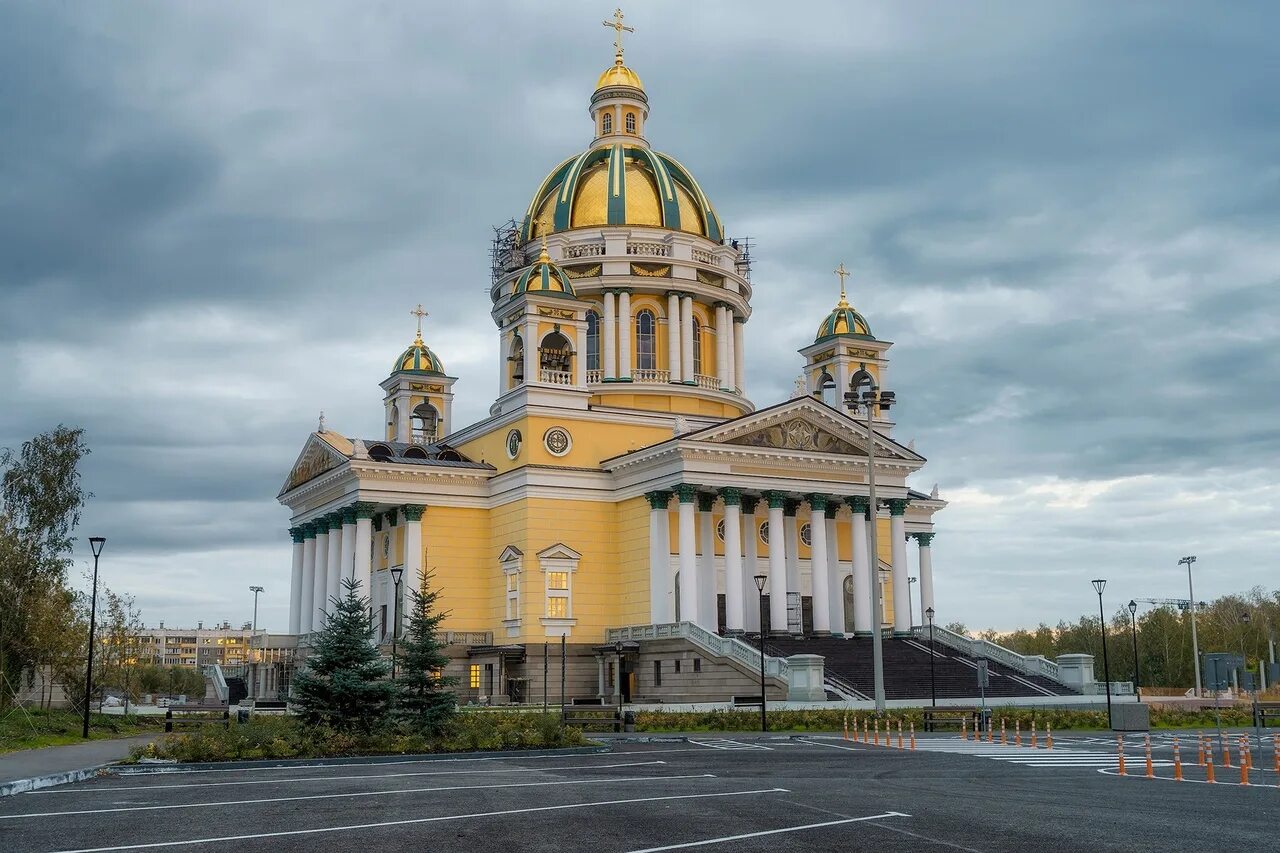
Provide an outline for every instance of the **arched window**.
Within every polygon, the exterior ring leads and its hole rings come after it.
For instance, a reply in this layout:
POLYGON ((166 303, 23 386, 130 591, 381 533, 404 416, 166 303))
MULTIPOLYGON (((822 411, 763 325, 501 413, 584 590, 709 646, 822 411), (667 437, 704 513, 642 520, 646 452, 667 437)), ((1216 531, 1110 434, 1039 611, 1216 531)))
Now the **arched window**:
POLYGON ((422 447, 414 446, 407 449, 403 455, 405 459, 429 460, 428 453, 422 447))
POLYGON ((511 353, 508 360, 511 365, 511 383, 513 387, 524 382, 524 347, 522 339, 517 334, 513 339, 511 347, 511 353))
POLYGON ((559 332, 552 332, 543 338, 539 351, 540 381, 553 382, 559 384, 571 384, 572 360, 572 350, 569 340, 559 332))
POLYGON ((702 375, 703 371, 702 366, 702 328, 700 322, 695 316, 692 321, 693 358, 694 370, 695 375, 702 375))
POLYGON ((601 122, 601 131, 602 135, 607 135, 612 133, 612 126, 613 122, 612 115, 607 112, 603 114, 601 122))
POLYGON ((627 112, 625 115, 625 129, 628 134, 632 134, 636 133, 636 115, 632 112, 627 112))
POLYGON ((657 366, 656 357, 656 318, 652 311, 645 309, 636 313, 636 370, 656 370, 657 366))
POLYGON ((589 310, 586 315, 587 331, 586 344, 587 348, 586 353, 587 363, 585 368, 589 371, 600 370, 600 316, 595 310, 589 310))
POLYGON ((376 444, 369 447, 367 452, 371 459, 382 462, 389 461, 392 457, 392 451, 388 446, 381 444, 376 444))
POLYGON ((422 444, 429 444, 435 442, 438 437, 439 414, 435 407, 426 401, 414 408, 412 415, 412 442, 422 444))
POLYGON ((821 400, 828 406, 837 407, 841 404, 836 383, 829 373, 824 371, 818 380, 818 389, 821 400))

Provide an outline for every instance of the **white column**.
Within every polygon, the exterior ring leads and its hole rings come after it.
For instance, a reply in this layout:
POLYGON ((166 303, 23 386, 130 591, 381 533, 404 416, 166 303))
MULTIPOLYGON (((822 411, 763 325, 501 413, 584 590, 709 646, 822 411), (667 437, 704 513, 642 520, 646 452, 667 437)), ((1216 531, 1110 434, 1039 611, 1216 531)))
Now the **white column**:
POLYGON ((696 492, 694 486, 681 484, 676 490, 679 501, 678 536, 679 558, 679 612, 676 617, 679 621, 698 622, 698 584, 697 571, 695 510, 696 492))
POLYGON ((312 606, 313 628, 318 630, 325 625, 324 615, 327 614, 329 535, 327 518, 322 518, 317 521, 314 587, 312 606))
POLYGON ((828 504, 825 514, 825 527, 827 547, 827 565, 829 601, 829 615, 831 630, 835 633, 844 634, 846 630, 844 600, 844 587, 842 573, 840 569, 838 538, 836 516, 839 506, 838 500, 834 499, 828 504))
POLYGON ((670 581, 670 553, 668 511, 670 492, 656 491, 646 494, 650 504, 650 529, 649 544, 650 566, 650 621, 655 625, 674 621, 672 610, 672 591, 670 581))
POLYGON ((742 586, 746 600, 744 626, 747 631, 759 632, 761 627, 760 623, 759 592, 754 580, 755 574, 764 574, 759 570, 758 555, 758 520, 756 509, 759 499, 753 496, 742 498, 743 507, 742 520, 742 547, 743 559, 742 586))
POLYGON ((536 319, 526 319, 524 326, 524 334, 525 345, 523 353, 525 384, 535 383, 540 380, 540 362, 538 350, 539 346, 537 323, 536 319))
POLYGON ((326 577, 326 598, 324 608, 327 613, 333 613, 333 606, 330 599, 339 597, 340 591, 342 532, 341 515, 339 510, 330 516, 326 577))
POLYGON ((787 625, 787 578, 785 536, 784 498, 780 493, 767 492, 764 497, 769 502, 768 519, 769 543, 769 563, 770 625, 771 635, 785 635, 789 633, 787 625))
POLYGON ((668 292, 668 315, 667 320, 669 381, 679 382, 681 378, 681 319, 680 296, 677 292, 668 292))
POLYGON ((802 594, 802 586, 800 581, 798 548, 799 540, 798 501, 789 500, 784 509, 785 525, 787 538, 785 549, 787 580, 788 591, 793 593, 802 594))
POLYGON ((299 633, 304 634, 309 633, 313 630, 314 622, 314 612, 313 608, 314 594, 315 558, 316 548, 314 524, 310 523, 303 526, 304 532, 304 541, 303 564, 300 606, 299 633))
POLYGON ((617 378, 616 363, 617 326, 616 317, 616 294, 612 291, 605 291, 603 295, 604 303, 603 330, 604 339, 603 352, 603 377, 608 380, 617 378))
POLYGON ((685 383, 690 384, 695 383, 694 365, 693 314, 693 301, 691 295, 684 295, 681 300, 682 306, 681 310, 682 378, 685 383))
POLYGON ((921 589, 921 614, 922 624, 926 624, 922 613, 927 609, 935 608, 932 574, 931 557, 931 542, 935 534, 931 532, 914 534, 919 546, 919 581, 921 589))
POLYGON ((587 330, 585 324, 577 331, 576 353, 574 355, 574 383, 580 387, 585 387, 587 383, 586 375, 587 367, 587 330))
POLYGON ((734 314, 731 308, 726 308, 726 314, 728 325, 725 331, 727 354, 726 374, 728 390, 736 392, 738 386, 737 379, 736 345, 735 338, 738 325, 734 320, 734 314))
POLYGON ((405 527, 404 583, 406 588, 401 606, 401 617, 403 621, 406 609, 412 607, 413 598, 409 590, 421 593, 421 585, 423 569, 423 538, 422 519, 426 507, 419 505, 406 505, 402 509, 405 527))
MULTIPOLYGON (((342 538, 342 548, 340 556, 340 580, 346 580, 353 576, 354 564, 356 529, 356 515, 353 507, 348 507, 341 511, 343 515, 342 538)), ((340 585, 340 594, 345 595, 345 590, 340 585)))
POLYGON ((304 533, 302 529, 296 527, 290 529, 293 545, 290 594, 289 633, 295 635, 300 632, 304 553, 305 547, 304 533))
POLYGON ((907 501, 894 499, 889 501, 891 516, 892 568, 894 634, 908 634, 911 628, 910 603, 910 594, 906 550, 905 519, 904 515, 907 501))
POLYGON ((724 504, 724 538, 726 610, 725 627, 728 632, 737 633, 745 631, 744 577, 742 559, 742 539, 740 493, 738 489, 729 488, 720 490, 724 504))
POLYGON ((360 502, 355 505, 356 519, 355 549, 354 554, 355 570, 354 577, 359 585, 356 591, 358 596, 372 599, 371 583, 372 567, 371 553, 372 545, 372 514, 376 505, 370 503, 360 502))
POLYGON ((735 320, 733 332, 733 344, 735 371, 735 383, 740 394, 745 394, 745 354, 743 336, 744 321, 735 320))
POLYGON ((717 375, 719 386, 722 390, 731 390, 732 378, 732 371, 729 364, 729 340, 732 336, 730 314, 726 305, 718 304, 716 308, 717 375))
POLYGON ((829 635, 831 631, 830 610, 829 566, 827 564, 827 545, 825 512, 827 497, 815 494, 809 497, 810 510, 809 519, 811 534, 811 566, 813 630, 816 635, 829 635))
POLYGON ((712 512, 715 496, 703 493, 699 495, 699 515, 698 520, 700 547, 700 554, 698 570, 699 604, 699 625, 709 631, 716 632, 718 627, 717 600, 717 578, 715 570, 715 537, 712 512))
POLYGON ((870 636, 873 630, 872 609, 872 570, 869 565, 869 548, 866 512, 869 500, 863 496, 851 500, 852 516, 851 532, 853 593, 854 601, 854 624, 855 636, 870 636))
POLYGON ((408 442, 410 438, 410 405, 411 399, 407 396, 397 398, 395 405, 397 418, 395 426, 396 432, 396 440, 400 442, 408 442))
POLYGON ((618 378, 629 379, 632 375, 632 358, 631 354, 632 334, 632 321, 629 291, 623 290, 618 295, 617 329, 618 341, 618 378))

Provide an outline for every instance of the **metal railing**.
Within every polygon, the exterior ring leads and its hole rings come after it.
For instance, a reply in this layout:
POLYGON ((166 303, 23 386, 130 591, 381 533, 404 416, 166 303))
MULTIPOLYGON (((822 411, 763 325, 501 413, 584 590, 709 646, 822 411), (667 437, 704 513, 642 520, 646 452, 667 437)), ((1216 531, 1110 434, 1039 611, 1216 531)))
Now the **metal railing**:
MULTIPOLYGON (((932 629, 934 640, 971 657, 989 659, 1006 665, 1025 674, 1045 677, 1066 685, 1059 673, 1058 665, 1042 656, 1025 656, 986 640, 971 638, 935 625, 932 629)), ((930 628, 926 626, 918 626, 913 630, 917 638, 927 641, 930 636, 930 628)))
MULTIPOLYGON (((680 622, 607 629, 607 642, 632 641, 667 639, 685 639, 712 655, 733 659, 756 671, 760 669, 761 652, 739 638, 723 637, 690 622, 680 622)), ((765 655, 765 676, 785 680, 789 679, 789 665, 785 658, 765 655)))

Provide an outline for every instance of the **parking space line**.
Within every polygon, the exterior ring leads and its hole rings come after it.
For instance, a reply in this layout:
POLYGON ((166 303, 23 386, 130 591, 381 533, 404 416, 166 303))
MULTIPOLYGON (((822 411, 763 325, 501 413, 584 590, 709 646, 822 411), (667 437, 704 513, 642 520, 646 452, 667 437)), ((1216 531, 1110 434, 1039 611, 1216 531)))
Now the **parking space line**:
POLYGON ((801 744, 831 748, 847 751, 869 751, 864 749, 839 745, 837 744, 830 744, 807 740, 802 740, 798 742, 801 744))
POLYGON ((438 764, 505 761, 523 762, 537 760, 603 758, 611 757, 609 752, 544 755, 523 755, 478 756, 461 758, 445 758, 431 757, 390 761, 343 762, 320 764, 275 765, 255 767, 197 768, 183 768, 173 765, 137 767, 113 770, 118 777, 171 774, 235 773, 300 771, 334 768, 393 766, 411 764, 434 763, 438 764))
POLYGON ((392 773, 388 774, 361 774, 337 776, 316 776, 280 779, 259 779, 212 782, 70 788, 66 787, 42 789, 25 793, 30 795, 59 794, 111 793, 126 791, 162 790, 250 785, 293 784, 317 781, 343 781, 452 775, 475 775, 529 773, 543 773, 567 770, 596 770, 667 764, 661 760, 595 765, 582 765, 524 768, 512 768, 481 770, 456 770, 392 773))
POLYGON ((690 842, 633 850, 628 853, 652 853, 732 842, 761 837, 869 821, 895 817, 911 817, 911 815, 897 812, 887 812, 881 814, 813 823, 755 832, 713 838, 690 842))
POLYGON ((649 776, 614 778, 603 780, 593 778, 544 782, 531 782, 488 785, 441 786, 383 791, 363 791, 329 794, 206 802, 74 810, 0 815, 0 821, 77 815, 202 808, 349 798, 385 796, 419 793, 470 790, 485 790, 609 783, 636 782, 715 778, 714 774, 693 774, 674 776, 649 776))
POLYGON ((648 797, 553 805, 408 819, 361 824, 293 830, 286 830, 228 836, 62 850, 53 853, 113 853, 117 851, 148 849, 241 841, 350 831, 512 815, 644 803, 696 799, 723 798, 775 793, 790 793, 788 788, 768 788, 739 791, 648 797))
POLYGON ((733 751, 736 750, 750 750, 771 751, 773 748, 754 744, 750 744, 734 740, 719 738, 702 740, 690 740, 689 743, 708 748, 733 751))

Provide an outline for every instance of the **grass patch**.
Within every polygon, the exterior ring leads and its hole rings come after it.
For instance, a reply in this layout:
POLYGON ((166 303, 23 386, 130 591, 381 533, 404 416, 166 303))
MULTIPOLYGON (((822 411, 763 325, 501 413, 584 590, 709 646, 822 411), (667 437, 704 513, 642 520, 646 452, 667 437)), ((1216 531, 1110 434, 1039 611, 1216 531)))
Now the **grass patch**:
MULTIPOLYGON (((82 743, 82 717, 74 711, 29 709, 25 711, 13 708, 0 712, 0 753, 50 746, 82 743)), ((90 739, 113 739, 163 731, 164 716, 122 715, 95 714, 90 714, 90 739)))
POLYGON ((588 744, 579 729, 562 727, 558 715, 514 712, 459 713, 447 723, 442 734, 433 737, 390 725, 365 733, 335 730, 326 726, 310 726, 294 716, 256 715, 246 723, 207 725, 194 732, 168 735, 133 751, 132 761, 147 758, 171 759, 182 762, 416 754, 568 747, 588 744))

